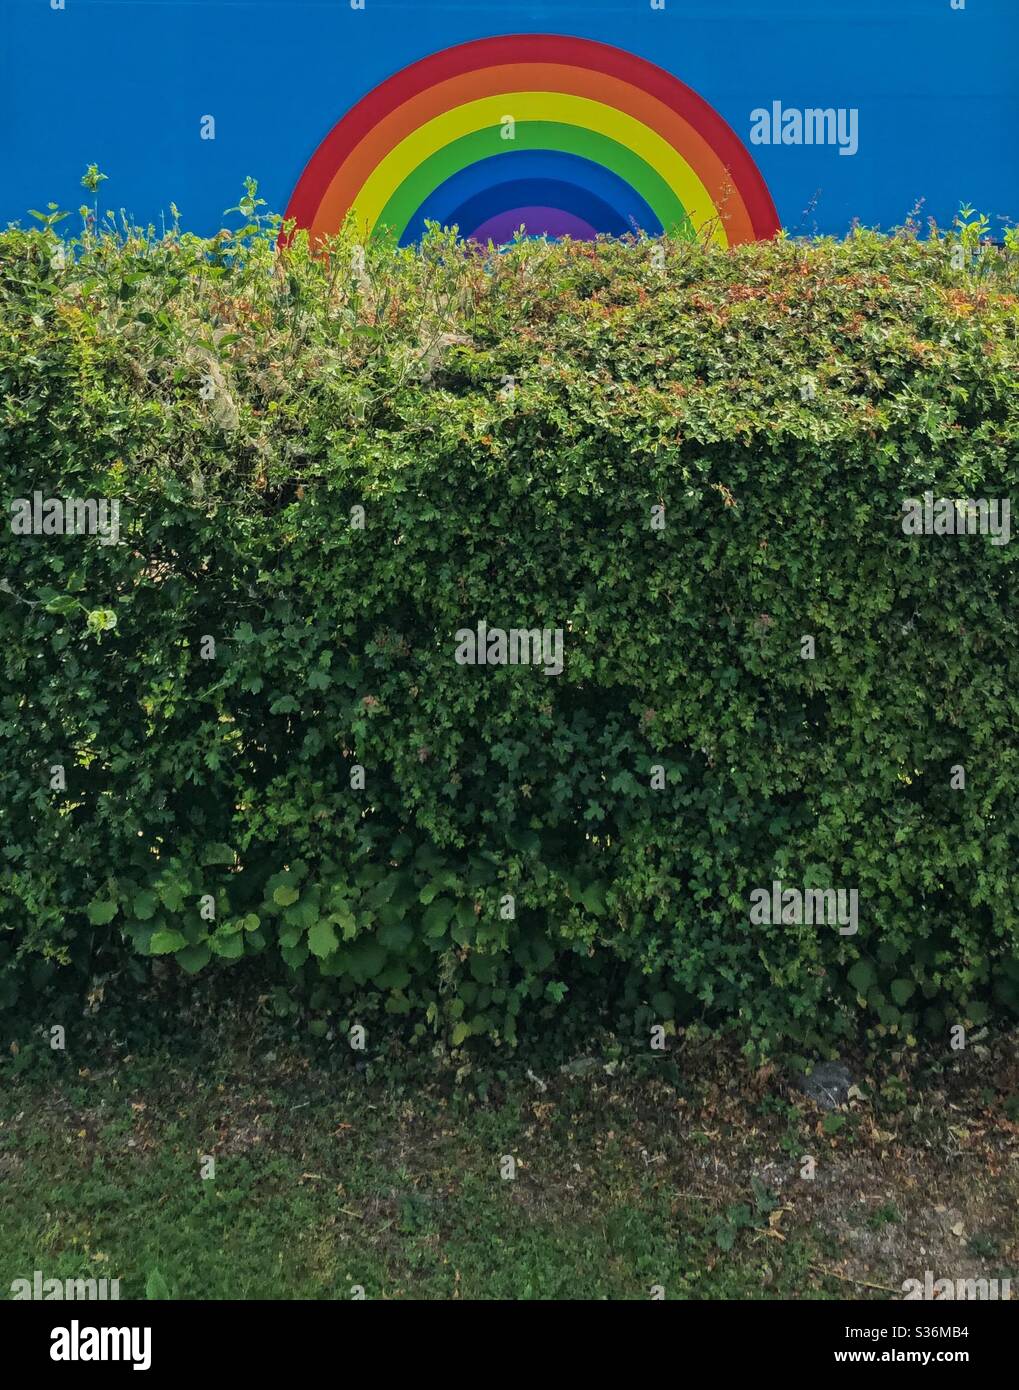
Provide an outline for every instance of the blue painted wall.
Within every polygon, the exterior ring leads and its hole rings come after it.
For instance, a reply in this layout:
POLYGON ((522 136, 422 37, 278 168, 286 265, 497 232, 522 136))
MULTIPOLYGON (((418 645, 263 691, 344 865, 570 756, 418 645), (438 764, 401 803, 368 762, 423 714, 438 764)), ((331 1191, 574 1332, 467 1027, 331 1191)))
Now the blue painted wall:
POLYGON ((346 0, 64 0, 0 0, 0 141, 3 157, 0 224, 54 201, 74 211, 86 199, 79 177, 92 160, 108 175, 101 202, 155 225, 172 199, 189 229, 210 234, 250 173, 273 209, 282 212, 307 160, 333 124, 371 87, 405 65, 443 47, 505 32, 558 32, 614 43, 669 69, 716 108, 751 150, 769 186, 783 224, 795 231, 844 233, 855 216, 870 225, 894 226, 923 198, 923 213, 946 223, 964 200, 997 219, 1019 220, 1019 0, 968 0, 960 11, 947 0, 666 0, 664 12, 645 0, 558 0, 527 4, 511 0, 366 0, 363 12, 346 0), (831 147, 750 145, 750 112, 778 100, 786 107, 858 108, 860 152, 847 158, 831 147), (199 139, 201 117, 216 117, 216 140, 199 139))

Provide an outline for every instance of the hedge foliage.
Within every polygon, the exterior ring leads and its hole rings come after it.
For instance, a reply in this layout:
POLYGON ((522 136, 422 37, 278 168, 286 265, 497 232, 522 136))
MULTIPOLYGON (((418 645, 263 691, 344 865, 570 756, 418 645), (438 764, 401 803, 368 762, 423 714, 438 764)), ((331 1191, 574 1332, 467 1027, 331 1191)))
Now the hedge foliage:
POLYGON ((248 188, 238 230, 207 239, 86 219, 62 261, 52 223, 0 233, 0 460, 4 498, 93 497, 120 501, 120 538, 3 534, 0 987, 7 1006, 60 978, 146 977, 154 957, 196 973, 262 954, 268 979, 285 967, 327 1017, 398 1016, 416 1038, 516 1040, 520 1017, 599 1007, 643 1030, 664 1021, 734 1028, 750 1050, 828 1048, 861 1031, 903 1039, 1019 1012, 1019 661, 1014 544, 902 533, 902 500, 913 496, 1018 498, 1017 275, 1015 249, 976 254, 974 227, 804 243, 783 238, 725 253, 684 241, 521 245, 487 255, 435 230, 419 250, 360 249, 347 231, 316 256, 301 235, 282 244, 248 188), (491 627, 563 630, 566 668, 457 665, 454 634, 484 619, 491 627), (857 889, 860 929, 749 922, 750 891, 773 884, 857 889))

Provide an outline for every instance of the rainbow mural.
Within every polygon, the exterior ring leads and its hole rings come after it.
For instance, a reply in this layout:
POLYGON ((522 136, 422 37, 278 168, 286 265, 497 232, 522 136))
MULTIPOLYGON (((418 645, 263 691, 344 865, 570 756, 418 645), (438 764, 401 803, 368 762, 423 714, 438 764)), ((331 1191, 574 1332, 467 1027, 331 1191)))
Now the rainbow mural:
POLYGON ((482 242, 506 243, 522 225, 528 234, 591 239, 600 233, 706 234, 723 246, 771 237, 780 225, 769 190, 748 150, 717 112, 690 88, 660 67, 612 45, 573 37, 523 34, 483 39, 445 49, 399 71, 356 103, 320 143, 293 192, 286 213, 316 241, 337 231, 349 214, 362 237, 390 237, 405 246, 420 237, 427 221, 458 227, 461 235, 482 242))

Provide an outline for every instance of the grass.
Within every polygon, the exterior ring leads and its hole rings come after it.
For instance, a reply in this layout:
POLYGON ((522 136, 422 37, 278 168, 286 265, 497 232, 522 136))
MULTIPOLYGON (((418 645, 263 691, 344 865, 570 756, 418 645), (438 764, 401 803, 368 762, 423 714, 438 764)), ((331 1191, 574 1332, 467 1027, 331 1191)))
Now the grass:
MULTIPOLYGON (((735 1258, 722 1258, 710 1203, 675 1194, 668 1167, 637 1154, 629 1137, 604 1122, 613 1113, 591 1105, 587 1086, 573 1085, 549 1101, 514 1095, 498 1107, 459 1108, 436 1093, 413 1101, 350 1080, 322 1085, 313 1073, 279 1064, 254 1081, 223 1067, 209 1084, 158 1056, 72 1082, 57 1096, 29 1092, 6 1096, 2 1151, 8 1168, 1 1202, 0 1288, 40 1267, 47 1277, 123 1277, 122 1295, 139 1296, 156 1270, 174 1295, 185 1298, 344 1298, 359 1284, 368 1298, 646 1298, 657 1283, 674 1296, 759 1298, 771 1276, 771 1251, 750 1245, 735 1258), (202 1181, 200 1167, 203 1154, 215 1155, 215 1177, 202 1181), (516 1159, 516 1177, 501 1177, 506 1156, 516 1159)), ((781 1285, 793 1293, 807 1277, 808 1248, 797 1243, 782 1262, 781 1285)))
POLYGON ((597 1062, 581 1076, 509 1077, 481 1101, 439 1073, 361 1070, 329 1048, 308 1050, 260 1036, 256 1025, 223 1019, 214 1029, 132 1054, 114 1044, 90 1060, 42 1053, 15 1075, 6 1066, 0 1105, 0 1289, 16 1278, 121 1278, 121 1297, 281 1299, 380 1299, 648 1299, 657 1285, 672 1299, 889 1298, 906 1277, 1017 1273, 1017 1129, 1003 1114, 1010 1091, 988 1107, 985 1068, 933 1082, 908 1112, 885 1113, 878 1085, 845 1108, 845 1126, 830 1134, 821 1114, 771 1069, 750 1073, 720 1046, 681 1059, 679 1084, 597 1062), (816 1158, 815 1180, 800 1177, 804 1153, 816 1158), (207 1156, 215 1159, 214 1176, 200 1176, 207 1156))

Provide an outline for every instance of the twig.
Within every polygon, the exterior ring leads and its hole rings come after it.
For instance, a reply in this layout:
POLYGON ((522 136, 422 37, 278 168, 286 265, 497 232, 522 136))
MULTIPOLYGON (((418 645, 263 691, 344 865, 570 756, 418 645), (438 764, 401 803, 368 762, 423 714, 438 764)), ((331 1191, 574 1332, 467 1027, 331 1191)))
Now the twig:
POLYGON ((829 1277, 848 1283, 894 1294, 901 1294, 901 1289, 896 1289, 863 1280, 841 1275, 817 1265, 809 1265, 810 1268, 829 1277))

